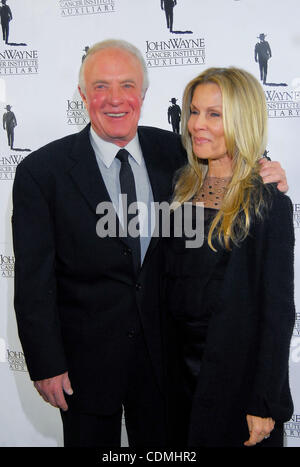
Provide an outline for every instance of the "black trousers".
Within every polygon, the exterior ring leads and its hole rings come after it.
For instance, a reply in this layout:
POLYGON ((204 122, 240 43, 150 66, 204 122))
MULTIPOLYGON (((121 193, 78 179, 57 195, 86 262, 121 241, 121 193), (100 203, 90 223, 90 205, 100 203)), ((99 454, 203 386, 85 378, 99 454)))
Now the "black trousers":
POLYGON ((140 334, 131 339, 131 353, 130 364, 128 368, 128 379, 120 405, 112 414, 108 415, 85 413, 72 408, 65 412, 61 411, 63 425, 64 441, 64 447, 119 447, 121 443, 121 427, 122 413, 124 409, 126 428, 129 446, 134 448, 139 447, 157 446, 161 447, 166 445, 166 424, 165 403, 157 384, 143 336, 140 334))
POLYGON ((165 6, 165 12, 167 24, 167 28, 169 28, 172 32, 173 26, 173 6, 169 7, 170 6, 165 6))
POLYGON ((11 147, 9 148, 13 148, 14 140, 14 128, 7 128, 7 133, 8 145, 11 147))
POLYGON ((9 21, 3 21, 3 22, 1 21, 2 30, 3 36, 3 40, 7 43, 8 43, 9 31, 9 21))

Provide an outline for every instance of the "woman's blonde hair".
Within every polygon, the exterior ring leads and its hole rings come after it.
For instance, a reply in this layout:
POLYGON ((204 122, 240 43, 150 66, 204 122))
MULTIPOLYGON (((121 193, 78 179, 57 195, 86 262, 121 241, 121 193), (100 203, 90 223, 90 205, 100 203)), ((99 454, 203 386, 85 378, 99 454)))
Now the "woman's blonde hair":
POLYGON ((209 231, 208 240, 210 247, 215 250, 212 244, 212 237, 215 233, 220 243, 229 249, 230 243, 239 244, 248 234, 252 214, 260 216, 266 203, 263 195, 265 191, 262 180, 259 175, 259 166, 258 161, 266 150, 267 138, 267 112, 264 92, 258 80, 251 74, 241 69, 231 67, 227 68, 209 68, 186 85, 183 97, 182 114, 182 141, 188 156, 188 163, 181 171, 176 181, 173 202, 181 204, 192 199, 198 191, 202 184, 208 169, 207 160, 200 160, 193 152, 191 136, 188 130, 188 122, 190 115, 190 107, 194 92, 197 86, 208 83, 213 83, 219 86, 222 95, 224 136, 228 155, 232 158, 233 176, 227 188, 221 207, 214 220, 209 231))

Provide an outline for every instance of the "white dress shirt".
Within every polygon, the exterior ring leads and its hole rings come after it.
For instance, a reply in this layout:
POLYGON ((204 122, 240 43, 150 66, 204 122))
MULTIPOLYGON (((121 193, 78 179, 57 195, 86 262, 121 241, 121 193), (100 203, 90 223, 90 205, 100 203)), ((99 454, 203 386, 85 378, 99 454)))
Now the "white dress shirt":
MULTIPOLYGON (((143 203, 144 207, 139 213, 140 236, 141 250, 141 261, 142 263, 151 239, 151 234, 154 230, 154 225, 151 225, 151 207, 153 200, 153 196, 151 187, 145 163, 137 134, 124 148, 131 154, 128 160, 132 169, 135 181, 137 201, 143 203)), ((106 141, 99 137, 91 126, 90 133, 90 141, 95 153, 97 162, 106 187, 111 200, 120 222, 123 226, 123 216, 122 203, 119 203, 119 196, 121 192, 120 187, 119 174, 121 162, 115 156, 121 148, 114 144, 106 141)))

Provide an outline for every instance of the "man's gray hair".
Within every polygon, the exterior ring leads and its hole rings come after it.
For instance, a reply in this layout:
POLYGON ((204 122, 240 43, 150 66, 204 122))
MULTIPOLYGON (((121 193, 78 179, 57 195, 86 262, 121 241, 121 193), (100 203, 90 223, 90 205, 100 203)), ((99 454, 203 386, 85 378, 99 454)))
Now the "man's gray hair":
POLYGON ((79 79, 78 84, 82 92, 85 93, 85 86, 84 71, 86 62, 90 56, 94 54, 103 49, 115 48, 127 51, 128 52, 137 58, 142 67, 143 75, 142 96, 143 98, 145 94, 149 85, 149 81, 148 72, 147 68, 146 63, 139 49, 132 44, 128 42, 123 40, 113 39, 107 39, 109 40, 102 41, 95 44, 89 49, 81 65, 79 72, 79 79))

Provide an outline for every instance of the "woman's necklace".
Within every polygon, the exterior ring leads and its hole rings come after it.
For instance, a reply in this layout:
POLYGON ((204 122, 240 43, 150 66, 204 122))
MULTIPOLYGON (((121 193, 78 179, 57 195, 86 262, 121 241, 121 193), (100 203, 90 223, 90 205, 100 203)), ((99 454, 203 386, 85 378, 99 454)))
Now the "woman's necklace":
POLYGON ((232 177, 226 177, 220 178, 216 177, 206 176, 202 185, 199 191, 193 198, 194 201, 203 202, 206 207, 212 207, 218 210, 226 192, 227 186, 232 177))

